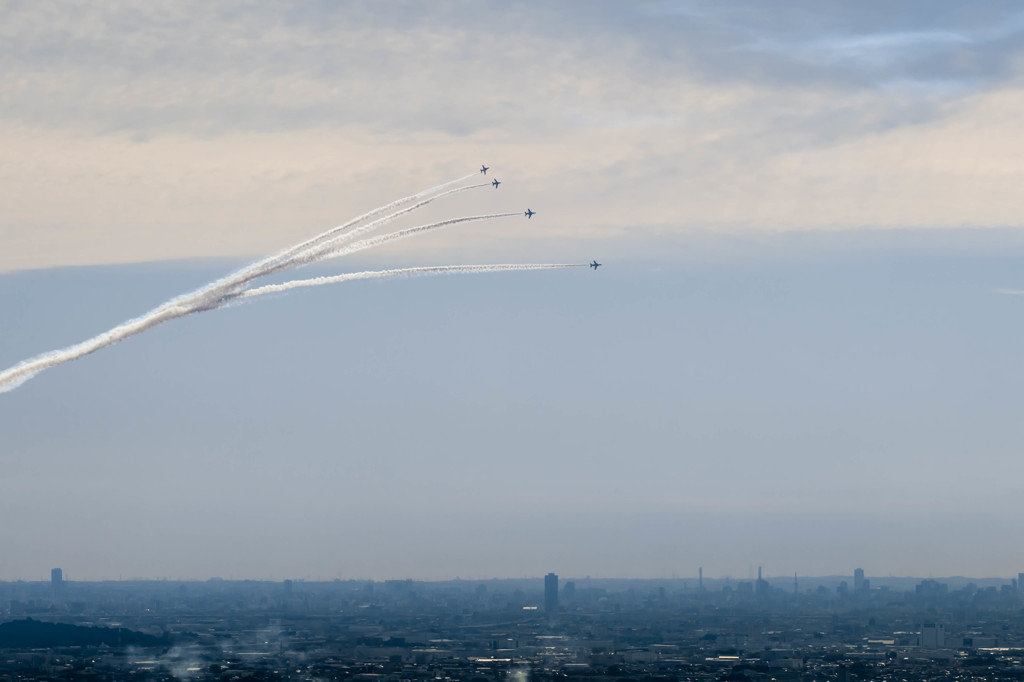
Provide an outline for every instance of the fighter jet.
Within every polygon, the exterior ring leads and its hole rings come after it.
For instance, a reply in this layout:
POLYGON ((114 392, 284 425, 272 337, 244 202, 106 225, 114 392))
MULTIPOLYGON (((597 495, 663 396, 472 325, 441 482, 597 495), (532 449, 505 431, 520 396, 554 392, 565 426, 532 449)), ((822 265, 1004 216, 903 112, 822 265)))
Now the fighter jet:
POLYGON ((525 216, 529 219, 536 213, 532 211, 532 210, 528 208, 524 213, 525 216))
POLYGON ((589 265, 595 270, 602 265, 595 260, 589 265))
POLYGON ((496 190, 501 182, 495 179, 494 179, 491 184, 493 185, 496 190))
POLYGON ((480 171, 480 173, 486 175, 487 170, 490 168, 483 165, 482 164, 480 171))

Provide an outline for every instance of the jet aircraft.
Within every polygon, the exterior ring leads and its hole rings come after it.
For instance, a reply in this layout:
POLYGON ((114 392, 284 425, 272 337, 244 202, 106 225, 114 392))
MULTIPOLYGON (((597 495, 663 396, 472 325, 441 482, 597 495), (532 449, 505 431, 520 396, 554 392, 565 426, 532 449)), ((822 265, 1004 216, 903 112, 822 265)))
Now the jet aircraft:
POLYGON ((494 179, 491 184, 493 185, 496 190, 501 182, 495 179, 494 179))
POLYGON ((595 260, 589 265, 595 270, 602 265, 595 260))
POLYGON ((525 216, 529 219, 536 213, 532 211, 532 210, 528 208, 524 213, 525 216))
POLYGON ((486 175, 487 170, 489 170, 489 167, 487 167, 484 165, 482 165, 480 171, 480 173, 486 175))

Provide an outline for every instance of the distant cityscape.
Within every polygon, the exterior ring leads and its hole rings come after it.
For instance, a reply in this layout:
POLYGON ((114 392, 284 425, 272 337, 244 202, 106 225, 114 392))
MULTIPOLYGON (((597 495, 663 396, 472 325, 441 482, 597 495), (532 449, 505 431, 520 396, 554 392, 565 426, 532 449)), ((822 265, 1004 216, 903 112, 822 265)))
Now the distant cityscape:
POLYGON ((597 682, 707 680, 1024 680, 1024 573, 1013 579, 867 577, 859 567, 850 576, 773 578, 739 580, 712 578, 650 580, 562 578, 552 572, 541 578, 424 582, 409 580, 260 581, 211 579, 206 581, 67 581, 61 568, 52 569, 49 581, 0 582, 0 680, 39 679, 350 680, 354 682, 556 682, 597 682))

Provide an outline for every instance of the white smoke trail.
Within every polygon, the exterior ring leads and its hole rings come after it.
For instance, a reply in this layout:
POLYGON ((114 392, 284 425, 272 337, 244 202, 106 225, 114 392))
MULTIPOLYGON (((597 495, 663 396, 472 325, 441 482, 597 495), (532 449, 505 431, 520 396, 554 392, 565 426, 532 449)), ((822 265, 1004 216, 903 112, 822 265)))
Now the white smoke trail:
MULTIPOLYGON (((494 214, 456 218, 410 228, 360 241, 346 246, 335 245, 332 240, 293 258, 288 264, 288 268, 296 267, 331 258, 335 258, 379 246, 389 242, 395 241, 427 231, 460 223, 497 218, 516 216, 518 212, 494 214)), ((240 298, 248 298, 237 288, 226 290, 217 300, 208 302, 204 310, 234 302, 240 298)))
MULTIPOLYGON (((395 201, 366 213, 301 243, 287 248, 273 255, 264 258, 194 291, 175 298, 147 314, 154 314, 168 306, 175 307, 195 307, 181 314, 215 308, 221 299, 240 290, 254 279, 291 267, 294 259, 325 240, 330 240, 344 230, 381 213, 429 195, 453 184, 475 177, 475 174, 470 174, 395 201)), ((448 191, 420 202, 413 206, 376 221, 381 224, 429 203, 438 198, 470 189, 486 186, 487 182, 448 191)), ((0 392, 3 391, 5 372, 0 374, 0 392)))
MULTIPOLYGON (((329 237, 382 213, 395 209, 407 203, 435 193, 453 184, 473 178, 476 174, 469 174, 460 178, 446 182, 428 189, 392 202, 384 206, 372 210, 348 221, 304 242, 290 247, 279 253, 254 263, 251 267, 289 257, 310 247, 329 237)), ((433 200, 455 192, 450 191, 401 212, 398 215, 406 213, 433 200)), ((482 186, 487 183, 459 189, 455 191, 482 186)))
POLYGON ((203 307, 176 305, 168 302, 139 317, 135 318, 83 342, 64 349, 50 352, 24 361, 0 373, 0 393, 13 390, 45 369, 77 359, 149 329, 164 322, 209 308, 203 307))
POLYGON ((248 299, 268 294, 279 293, 299 288, 320 286, 356 280, 410 276, 422 276, 448 274, 461 274, 489 272, 514 271, 587 267, 587 264, 495 264, 491 265, 458 265, 415 267, 351 273, 292 281, 250 289, 237 294, 234 299, 248 299))
MULTIPOLYGON (((195 297, 202 297, 209 293, 227 293, 236 291, 255 279, 287 268, 292 259, 325 240, 332 238, 341 232, 381 213, 429 195, 452 184, 466 180, 475 176, 470 174, 403 198, 384 206, 370 211, 339 226, 330 229, 310 239, 287 248, 273 255, 264 258, 180 298, 185 300, 195 297)), ((421 202, 414 206, 398 212, 394 217, 401 215, 427 204, 435 199, 469 189, 485 186, 486 182, 481 184, 458 188, 421 202)))
MULTIPOLYGON (((362 240, 346 246, 340 246, 329 241, 294 258, 289 263, 289 267, 299 266, 327 259, 335 258, 372 248, 424 232, 460 223, 515 216, 520 214, 517 212, 462 217, 418 226, 362 240)), ((235 292, 228 292, 228 296, 235 292)))
POLYGON ((141 316, 128 321, 81 343, 24 361, 0 373, 0 393, 13 390, 45 369, 77 359, 173 319, 214 308, 224 302, 252 298, 262 295, 281 292, 302 287, 310 287, 355 280, 402 276, 552 269, 576 267, 586 267, 586 264, 498 264, 490 265, 434 266, 359 272, 340 275, 299 280, 248 290, 204 307, 172 305, 168 302, 141 316))
MULTIPOLYGON (((229 276, 189 294, 178 297, 142 315, 79 344, 24 361, 0 373, 0 393, 12 390, 45 369, 77 359, 166 322, 189 314, 215 308, 235 297, 240 287, 255 277, 236 277, 229 276)), ((401 231, 363 240, 342 248, 325 245, 303 256, 292 259, 291 264, 307 263, 329 257, 333 258, 371 248, 429 230, 464 222, 519 215, 515 212, 452 219, 406 229, 401 231)))
MULTIPOLYGON (((311 239, 262 259, 190 293, 179 296, 138 317, 128 321, 81 343, 28 359, 0 372, 0 393, 12 390, 45 369, 77 359, 149 329, 164 322, 196 312, 213 309, 254 279, 290 266, 297 256, 317 247, 325 239, 329 241, 342 231, 381 213, 432 194, 452 184, 475 177, 475 173, 442 184, 375 209, 311 239)), ((484 185, 483 184, 454 189, 420 203, 399 213, 402 214, 442 196, 484 185)), ((367 244, 358 249, 369 248, 376 244, 367 244)))
POLYGON ((385 216, 348 232, 343 232, 357 222, 352 221, 327 231, 274 257, 272 264, 266 258, 266 263, 257 276, 269 275, 299 265, 306 264, 319 259, 306 260, 305 257, 319 250, 328 243, 336 245, 350 240, 359 235, 387 224, 399 217, 441 198, 472 189, 488 186, 487 182, 453 189, 423 200, 413 205, 385 216))

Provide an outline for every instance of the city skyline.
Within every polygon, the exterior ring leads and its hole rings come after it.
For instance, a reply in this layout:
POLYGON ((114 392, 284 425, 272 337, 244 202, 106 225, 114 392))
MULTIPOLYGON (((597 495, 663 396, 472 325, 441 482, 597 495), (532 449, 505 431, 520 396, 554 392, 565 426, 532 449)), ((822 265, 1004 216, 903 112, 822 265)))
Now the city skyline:
POLYGON ((758 594, 758 583, 763 583, 769 593, 794 595, 820 593, 823 586, 841 595, 851 597, 870 592, 921 592, 923 586, 929 589, 943 585, 947 588, 983 590, 1001 586, 1011 588, 1011 593, 1024 595, 1024 571, 1015 576, 902 576, 869 574, 858 568, 847 574, 825 575, 770 575, 762 572, 763 566, 751 567, 746 577, 731 575, 707 576, 708 587, 704 586, 705 577, 700 566, 696 575, 675 575, 670 577, 626 578, 611 576, 567 575, 550 572, 544 575, 465 578, 460 576, 430 580, 407 578, 339 577, 327 579, 310 579, 301 577, 267 578, 211 576, 204 578, 195 578, 119 576, 112 578, 70 580, 60 567, 50 569, 48 578, 32 579, 0 580, 0 584, 11 585, 39 583, 49 583, 52 595, 56 595, 72 582, 81 584, 134 583, 159 585, 165 583, 229 583, 234 584, 257 583, 280 584, 287 595, 292 595, 296 586, 341 583, 446 585, 483 585, 490 584, 516 589, 526 585, 537 585, 538 608, 553 614, 566 606, 562 601, 575 594, 576 584, 580 583, 582 589, 591 589, 598 586, 602 589, 629 589, 630 584, 652 587, 669 586, 682 591, 729 591, 741 585, 749 586, 751 595, 758 594))
POLYGON ((797 594, 759 582, 732 582, 698 590, 678 581, 569 580, 556 590, 556 573, 528 580, 419 582, 408 580, 368 581, 116 581, 100 583, 0 583, 0 637, 0 674, 19 678, 196 679, 347 679, 368 674, 383 682, 417 679, 471 679, 608 682, 670 676, 691 682, 787 679, 796 681, 866 679, 903 682, 951 677, 972 682, 1018 678, 1024 657, 1024 633, 1018 616, 1024 595, 1020 581, 887 581, 882 586, 851 589, 847 581, 813 583, 797 594))

